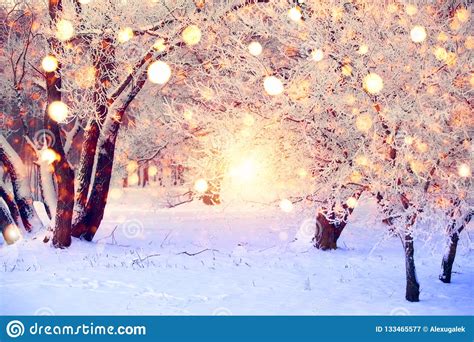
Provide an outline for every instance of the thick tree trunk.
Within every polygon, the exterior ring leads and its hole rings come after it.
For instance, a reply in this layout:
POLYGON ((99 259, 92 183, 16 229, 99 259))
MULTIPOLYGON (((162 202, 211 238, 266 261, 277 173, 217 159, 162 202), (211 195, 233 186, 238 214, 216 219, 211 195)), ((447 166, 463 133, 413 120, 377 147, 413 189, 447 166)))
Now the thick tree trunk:
POLYGON ((452 271, 453 265, 455 258, 460 234, 465 227, 470 221, 474 213, 474 212, 468 213, 459 227, 457 227, 456 221, 452 222, 448 230, 449 234, 449 238, 448 245, 445 253, 442 260, 441 271, 439 278, 442 282, 447 283, 451 282, 452 271))
POLYGON ((93 186, 91 192, 84 215, 82 215, 74 226, 72 233, 74 237, 82 237, 88 241, 92 240, 99 227, 103 217, 107 201, 111 178, 112 174, 116 140, 120 124, 114 122, 110 130, 107 134, 101 137, 98 144, 96 169, 93 186))
MULTIPOLYGON (((59 156, 59 161, 53 162, 54 171, 57 187, 57 201, 54 231, 53 234, 53 245, 57 248, 62 248, 69 247, 71 243, 71 234, 72 218, 74 202, 74 173, 67 159, 63 146, 59 124, 51 118, 46 111, 44 118, 44 128, 52 132, 55 138, 54 143, 51 147, 59 156)), ((47 103, 48 105, 55 101, 61 101, 62 99, 60 91, 62 87, 61 78, 61 66, 60 64, 55 72, 46 72, 47 103)), ((62 9, 62 4, 61 0, 49 0, 49 12, 52 23, 56 20, 62 9)), ((48 43, 51 51, 57 51, 58 41, 51 37, 48 43)))
MULTIPOLYGON (((346 226, 349 217, 352 213, 354 209, 353 207, 349 207, 344 203, 343 208, 345 209, 345 213, 342 218, 338 219, 333 212, 324 214, 319 212, 316 217, 315 237, 314 238, 315 243, 314 246, 319 249, 324 250, 328 250, 337 249, 337 242, 342 232, 346 226)), ((353 194, 352 198, 353 197, 358 200, 363 192, 363 188, 353 194)))
POLYGON ((83 218, 73 228, 72 234, 76 237, 82 237, 88 241, 92 240, 99 227, 103 217, 107 201, 111 178, 112 174, 116 141, 121 123, 126 110, 130 104, 142 88, 146 81, 146 68, 140 76, 127 95, 116 109, 114 115, 109 115, 105 121, 103 133, 99 141, 96 154, 97 156, 96 171, 90 197, 87 203, 86 212, 83 218))
POLYGON ((19 211, 19 212, 23 226, 27 231, 31 231, 33 227, 42 227, 41 221, 39 219, 33 206, 33 198, 31 192, 28 175, 26 173, 26 168, 21 159, 2 134, 0 136, 0 160, 4 165, 6 170, 10 177, 12 184, 14 199, 19 211))
POLYGON ((17 241, 20 237, 19 229, 18 228, 12 217, 8 206, 3 199, 0 198, 0 229, 2 233, 3 237, 7 244, 12 244, 17 241))
POLYGON ((96 116, 88 122, 83 143, 77 176, 78 187, 76 191, 76 200, 74 208, 73 228, 84 219, 86 207, 90 190, 90 186, 93 180, 93 173, 96 153, 100 135, 100 126, 104 124, 105 119, 108 113, 107 92, 110 86, 112 80, 116 73, 115 53, 115 49, 111 38, 106 38, 102 40, 98 49, 93 51, 94 66, 95 70, 94 101, 96 108, 96 116))
POLYGON ((406 300, 413 302, 418 302, 420 293, 419 288, 419 284, 417 279, 414 258, 414 246, 413 239, 411 233, 407 231, 405 234, 404 246, 405 250, 405 255, 406 277, 406 300))
POLYGON ((0 181, 0 198, 2 198, 5 202, 8 208, 12 218, 16 225, 19 225, 21 220, 19 211, 17 206, 14 200, 14 195, 8 190, 3 182, 4 181, 0 181))
POLYGON ((322 250, 329 250, 337 248, 337 240, 341 233, 342 229, 339 231, 338 227, 334 224, 329 222, 329 221, 322 213, 318 213, 316 220, 315 247, 322 250))
POLYGON ((454 232, 450 237, 446 251, 443 257, 441 268, 441 273, 439 276, 440 280, 445 283, 450 283, 451 281, 452 269, 456 254, 457 247, 459 239, 459 236, 457 232, 454 232))

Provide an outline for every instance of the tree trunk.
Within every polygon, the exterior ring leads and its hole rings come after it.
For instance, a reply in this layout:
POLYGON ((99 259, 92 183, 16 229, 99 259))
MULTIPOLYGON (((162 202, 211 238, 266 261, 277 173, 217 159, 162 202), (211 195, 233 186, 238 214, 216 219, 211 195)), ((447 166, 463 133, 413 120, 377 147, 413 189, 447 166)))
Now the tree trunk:
POLYGON ((97 160, 96 169, 93 186, 91 192, 84 215, 78 221, 74 226, 72 233, 74 237, 82 237, 88 241, 92 241, 93 238, 98 229, 103 217, 107 200, 113 168, 113 164, 115 151, 115 145, 120 125, 114 122, 111 129, 99 141, 97 155, 97 160))
POLYGON ((405 250, 405 255, 406 277, 406 300, 413 302, 419 302, 419 284, 417 279, 414 258, 414 246, 413 239, 411 233, 407 230, 405 234, 404 246, 405 250))
POLYGON ((33 227, 42 227, 41 222, 36 213, 33 206, 33 199, 30 188, 29 179, 26 173, 26 168, 22 161, 16 152, 11 146, 4 136, 0 134, 0 160, 4 165, 8 174, 9 174, 12 184, 14 199, 19 211, 19 212, 23 226, 27 231, 31 232, 33 227))
MULTIPOLYGON (((348 207, 345 203, 343 206, 345 212, 342 218, 337 218, 333 212, 324 214, 319 212, 316 217, 315 237, 314 238, 315 243, 314 246, 319 249, 324 250, 328 250, 337 249, 337 242, 342 232, 346 226, 349 217, 352 213, 354 209, 353 207, 348 207)), ((356 198, 358 200, 363 193, 363 189, 362 189, 354 193, 352 197, 356 198)))
POLYGON ((451 283, 452 269, 456 254, 459 239, 459 235, 465 227, 470 221, 474 213, 473 211, 467 214, 459 228, 456 228, 456 219, 452 222, 450 227, 448 230, 450 236, 447 248, 442 260, 441 271, 439 278, 442 282, 447 283, 451 283))
MULTIPOLYGON (((53 235, 53 246, 57 248, 62 248, 69 247, 71 243, 71 234, 72 218, 74 202, 74 173, 68 161, 64 149, 59 124, 48 116, 47 109, 44 118, 44 128, 52 132, 55 138, 54 143, 51 147, 59 156, 59 160, 53 163, 54 171, 57 187, 57 201, 55 223, 53 235)), ((46 72, 47 105, 49 106, 52 102, 62 100, 61 91, 62 86, 61 79, 61 65, 58 65, 56 72, 46 72)), ((61 0, 49 0, 49 12, 51 21, 52 26, 63 8, 61 0)), ((48 40, 50 51, 56 51, 59 44, 55 37, 48 40)))
POLYGON ((98 48, 93 50, 93 56, 95 72, 94 97, 96 116, 88 122, 80 157, 79 168, 77 175, 78 187, 76 191, 76 200, 74 210, 73 227, 77 225, 84 217, 93 176, 95 158, 100 135, 100 127, 104 122, 108 113, 107 92, 116 73, 115 49, 111 38, 104 38, 98 48))
POLYGON ((316 220, 315 247, 322 250, 329 250, 337 248, 337 239, 340 235, 340 232, 336 233, 338 229, 335 224, 329 222, 329 221, 322 213, 318 213, 316 220))
POLYGON ((14 222, 18 225, 20 224, 20 216, 18 208, 14 200, 14 195, 8 191, 8 190, 3 182, 4 181, 0 181, 0 198, 2 198, 5 202, 8 208, 12 218, 14 222))

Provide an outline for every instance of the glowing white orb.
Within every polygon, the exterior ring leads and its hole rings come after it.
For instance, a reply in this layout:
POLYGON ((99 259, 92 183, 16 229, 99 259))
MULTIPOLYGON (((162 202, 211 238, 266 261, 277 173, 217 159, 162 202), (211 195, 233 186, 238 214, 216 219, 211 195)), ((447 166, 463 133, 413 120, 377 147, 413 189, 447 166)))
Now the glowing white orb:
POLYGON ((378 74, 374 73, 370 73, 364 77, 363 82, 363 86, 366 91, 371 94, 376 94, 380 92, 383 89, 384 85, 383 80, 378 74))
POLYGON ((157 175, 158 173, 158 168, 155 166, 153 165, 148 168, 148 175, 151 177, 153 177, 157 175))
POLYGON ((426 29, 423 26, 417 25, 413 27, 410 32, 410 36, 413 42, 417 43, 421 43, 422 42, 426 39, 427 35, 426 29))
POLYGON ((358 205, 358 200, 354 197, 349 197, 346 202, 346 203, 348 207, 353 209, 354 208, 358 205))
POLYGON ((134 35, 133 29, 129 27, 125 27, 118 32, 118 36, 117 38, 120 43, 124 43, 132 39, 134 35))
POLYGON ((291 20, 297 22, 301 20, 302 16, 301 10, 297 7, 292 7, 288 12, 288 16, 290 19, 291 20))
POLYGON ((360 114, 356 119, 356 126, 358 130, 365 132, 369 131, 373 124, 372 118, 370 114, 360 114))
POLYGON ((56 38, 62 41, 66 41, 70 39, 74 36, 74 27, 71 21, 64 19, 60 19, 56 24, 56 38))
POLYGON ((208 189, 208 182, 204 179, 199 179, 195 182, 194 187, 194 188, 197 192, 201 193, 205 193, 208 189))
POLYGON ((58 158, 59 157, 57 153, 52 149, 51 148, 47 148, 40 151, 40 161, 44 163, 51 164, 55 162, 58 158))
POLYGON ((16 225, 12 224, 6 226, 4 232, 3 232, 5 240, 7 243, 8 244, 12 244, 21 238, 21 234, 20 231, 16 225))
POLYGON ((250 54, 254 56, 258 56, 262 53, 263 49, 262 45, 258 42, 254 41, 248 45, 248 50, 250 54))
POLYGON ((147 72, 148 75, 148 79, 153 83, 159 84, 162 85, 166 83, 167 83, 171 76, 171 69, 168 64, 162 61, 155 61, 149 65, 147 72))
POLYGON ((408 145, 412 145, 414 141, 414 138, 410 136, 405 136, 404 139, 405 144, 408 145))
POLYGON ((469 165, 465 163, 463 163, 458 166, 458 173, 460 177, 466 178, 471 176, 471 169, 469 165))
POLYGON ((190 25, 184 29, 182 33, 182 37, 185 43, 190 46, 198 44, 200 42, 202 35, 201 31, 199 27, 195 25, 190 25))
POLYGON ((324 54, 322 50, 320 49, 316 49, 311 52, 311 57, 314 61, 318 62, 322 60, 324 58, 324 54))
POLYGON ((277 77, 273 76, 269 76, 265 78, 264 83, 264 88, 268 95, 274 96, 279 95, 284 92, 284 88, 282 83, 277 77))
POLYGON ((58 61, 54 56, 48 55, 42 59, 41 65, 44 71, 48 72, 52 72, 56 70, 58 67, 58 61))
POLYGON ((69 110, 67 106, 64 102, 60 101, 53 101, 48 107, 48 114, 50 118, 57 122, 61 123, 65 121, 68 115, 69 110))
POLYGON ((293 204, 290 200, 286 199, 282 199, 280 202, 279 206, 282 211, 285 212, 289 213, 290 212, 293 210, 293 204))

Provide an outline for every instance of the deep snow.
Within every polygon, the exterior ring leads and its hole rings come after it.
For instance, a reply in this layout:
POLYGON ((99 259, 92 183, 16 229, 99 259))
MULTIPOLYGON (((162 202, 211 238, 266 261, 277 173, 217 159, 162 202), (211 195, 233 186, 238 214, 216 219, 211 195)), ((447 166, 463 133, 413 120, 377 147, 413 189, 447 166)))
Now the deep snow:
POLYGON ((404 300, 404 259, 400 240, 387 236, 387 229, 377 221, 370 200, 359 207, 341 237, 338 250, 325 252, 317 250, 310 245, 311 214, 300 205, 290 214, 281 212, 276 205, 229 203, 212 208, 195 202, 168 209, 159 199, 162 194, 154 188, 142 189, 127 189, 123 195, 116 191, 107 210, 105 220, 93 243, 76 240, 68 250, 57 250, 42 242, 43 232, 34 239, 30 236, 12 246, 0 245, 1 274, 0 287, 0 314, 137 315, 227 315, 350 315, 385 315, 396 314, 451 315, 474 313, 474 270, 472 246, 469 235, 472 229, 463 232, 455 264, 452 284, 444 284, 437 280, 444 245, 442 236, 437 236, 428 244, 417 241, 416 262, 421 289, 421 302, 412 304, 404 300))

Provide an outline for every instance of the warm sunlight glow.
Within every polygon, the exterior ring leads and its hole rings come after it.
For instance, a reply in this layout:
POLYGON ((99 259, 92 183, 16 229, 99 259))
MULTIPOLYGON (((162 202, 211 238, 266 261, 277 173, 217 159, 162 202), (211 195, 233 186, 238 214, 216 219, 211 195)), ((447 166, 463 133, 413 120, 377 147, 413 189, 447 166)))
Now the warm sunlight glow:
POLYGON ((198 44, 200 42, 202 35, 201 31, 198 26, 194 25, 190 25, 184 29, 182 33, 182 37, 185 43, 190 46, 198 44))
POLYGON ((162 52, 166 50, 166 44, 164 39, 162 38, 160 38, 156 40, 153 46, 154 49, 159 52, 162 52))
POLYGON ((129 27, 125 27, 119 31, 118 36, 117 38, 120 43, 124 43, 132 39, 134 35, 133 29, 129 27))
POLYGON ((56 38, 62 41, 66 41, 70 39, 74 36, 74 27, 71 21, 63 19, 60 19, 56 24, 56 38))
POLYGON ((47 148, 40 151, 40 162, 50 164, 54 163, 57 160, 59 160, 59 156, 54 150, 50 148, 47 148))
POLYGON ((458 172, 459 176, 464 178, 471 177, 471 169, 469 165, 465 163, 463 163, 458 166, 458 172))
POLYGON ((21 234, 19 229, 16 225, 10 224, 5 227, 3 232, 5 240, 7 243, 8 244, 12 244, 19 240, 21 238, 21 234))
POLYGON ((171 69, 168 64, 162 61, 156 61, 149 65, 147 72, 148 74, 148 79, 153 83, 163 85, 167 83, 171 76, 171 69))
POLYGON ((360 114, 356 119, 356 126, 359 131, 365 132, 369 131, 373 124, 372 118, 370 114, 360 114))
POLYGON ((194 187, 194 188, 197 192, 201 193, 205 193, 208 189, 208 182, 204 179, 199 179, 195 182, 194 187))
POLYGON ((383 89, 384 85, 382 78, 377 74, 375 73, 370 73, 364 77, 363 82, 363 86, 366 91, 371 94, 377 94, 383 89))
POLYGON ((324 54, 322 50, 320 49, 316 49, 311 52, 311 57, 313 61, 319 62, 324 59, 324 54))
POLYGON ((155 166, 153 165, 148 168, 148 175, 151 177, 153 177, 157 175, 158 173, 158 168, 155 166))
POLYGON ((60 101, 53 101, 48 107, 48 114, 50 118, 57 122, 62 123, 65 121, 68 115, 69 110, 67 106, 64 102, 60 101))
POLYGON ((291 20, 297 22, 301 20, 302 16, 302 14, 300 8, 296 7, 292 7, 288 12, 288 16, 290 19, 291 20))
POLYGON ((128 183, 131 187, 132 186, 138 185, 140 179, 138 174, 136 173, 132 173, 128 178, 128 183))
POLYGON ((267 94, 273 96, 279 95, 283 93, 284 89, 282 82, 276 77, 274 76, 269 76, 265 78, 264 83, 264 88, 267 94))
POLYGON ((290 200, 286 199, 282 199, 279 204, 280 209, 284 212, 288 213, 292 211, 294 206, 293 207, 293 203, 290 200))
POLYGON ((255 161, 249 158, 250 159, 243 160, 242 162, 235 166, 231 168, 230 172, 230 176, 239 183, 243 183, 248 182, 252 180, 256 177, 257 169, 257 165, 255 161))
POLYGON ((358 203, 358 200, 354 197, 349 197, 347 201, 346 202, 347 206, 352 209, 356 207, 358 203))
POLYGON ((49 72, 54 72, 58 67, 58 62, 56 58, 53 56, 49 55, 45 57, 44 57, 41 63, 41 65, 44 71, 49 72))

